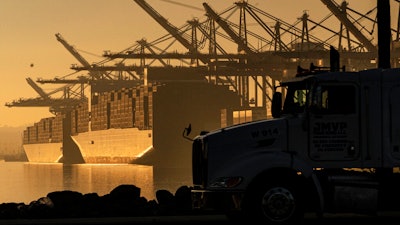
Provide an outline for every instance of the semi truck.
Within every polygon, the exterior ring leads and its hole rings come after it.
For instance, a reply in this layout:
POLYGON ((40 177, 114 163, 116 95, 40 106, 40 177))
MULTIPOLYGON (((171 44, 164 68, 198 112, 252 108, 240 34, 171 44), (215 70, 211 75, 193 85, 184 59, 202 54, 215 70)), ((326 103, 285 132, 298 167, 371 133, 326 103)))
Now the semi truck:
POLYGON ((253 219, 271 224, 289 224, 297 222, 303 218, 305 213, 312 212, 320 216, 326 213, 351 213, 374 214, 381 211, 400 210, 400 69, 373 69, 355 72, 319 69, 312 66, 309 70, 299 69, 295 77, 281 82, 274 94, 272 102, 272 118, 234 125, 211 131, 205 131, 193 138, 192 151, 193 186, 192 195, 193 208, 223 210, 229 217, 253 219))

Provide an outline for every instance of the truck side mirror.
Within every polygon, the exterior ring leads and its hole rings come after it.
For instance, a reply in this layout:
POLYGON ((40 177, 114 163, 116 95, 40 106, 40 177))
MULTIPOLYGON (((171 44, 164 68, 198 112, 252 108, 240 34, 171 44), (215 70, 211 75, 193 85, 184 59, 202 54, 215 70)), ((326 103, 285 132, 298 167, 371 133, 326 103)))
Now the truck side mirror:
POLYGON ((182 136, 186 139, 187 139, 191 141, 192 141, 194 140, 188 137, 191 132, 191 124, 189 124, 188 127, 184 128, 182 136))
POLYGON ((273 95, 272 102, 271 113, 274 118, 279 118, 281 114, 282 104, 282 93, 278 92, 275 92, 273 95))
POLYGON ((186 137, 187 135, 188 137, 191 132, 191 124, 189 124, 187 128, 184 129, 186 133, 186 137))

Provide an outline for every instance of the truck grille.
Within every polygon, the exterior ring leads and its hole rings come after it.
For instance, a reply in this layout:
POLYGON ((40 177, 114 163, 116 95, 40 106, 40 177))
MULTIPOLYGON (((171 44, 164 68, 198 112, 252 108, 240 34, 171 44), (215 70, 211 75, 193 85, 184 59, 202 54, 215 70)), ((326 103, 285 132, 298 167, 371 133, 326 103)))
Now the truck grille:
POLYGON ((204 186, 206 185, 207 175, 207 167, 205 150, 204 146, 203 141, 202 139, 195 139, 193 143, 192 154, 192 166, 193 184, 196 186, 204 186))

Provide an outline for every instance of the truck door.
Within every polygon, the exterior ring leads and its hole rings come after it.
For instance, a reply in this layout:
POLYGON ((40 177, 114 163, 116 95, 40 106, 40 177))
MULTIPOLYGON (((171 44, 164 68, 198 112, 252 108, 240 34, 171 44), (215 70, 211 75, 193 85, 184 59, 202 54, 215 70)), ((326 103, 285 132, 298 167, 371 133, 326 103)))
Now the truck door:
POLYGON ((357 103, 357 95, 356 86, 352 84, 322 83, 316 86, 312 91, 310 106, 309 121, 309 139, 310 143, 309 154, 311 159, 318 161, 336 161, 340 160, 345 161, 358 159, 359 155, 359 115, 357 103))

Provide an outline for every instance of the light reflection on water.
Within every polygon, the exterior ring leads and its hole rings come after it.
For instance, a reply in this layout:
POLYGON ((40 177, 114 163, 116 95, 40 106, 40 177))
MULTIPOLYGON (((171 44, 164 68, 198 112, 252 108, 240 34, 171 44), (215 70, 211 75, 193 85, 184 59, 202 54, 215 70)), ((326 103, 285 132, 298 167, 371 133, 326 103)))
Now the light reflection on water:
POLYGON ((100 196, 110 193, 110 191, 119 185, 124 184, 133 184, 141 189, 141 195, 149 200, 155 199, 155 190, 165 189, 170 191, 174 194, 177 188, 183 185, 191 186, 191 180, 190 171, 186 170, 169 168, 153 168, 153 166, 149 166, 129 164, 84 164, 66 165, 58 163, 41 163, 11 162, 0 162, 0 203, 11 202, 22 202, 26 204, 45 196, 50 192, 56 191, 67 190, 77 191, 83 194, 90 193, 96 193, 100 196))

